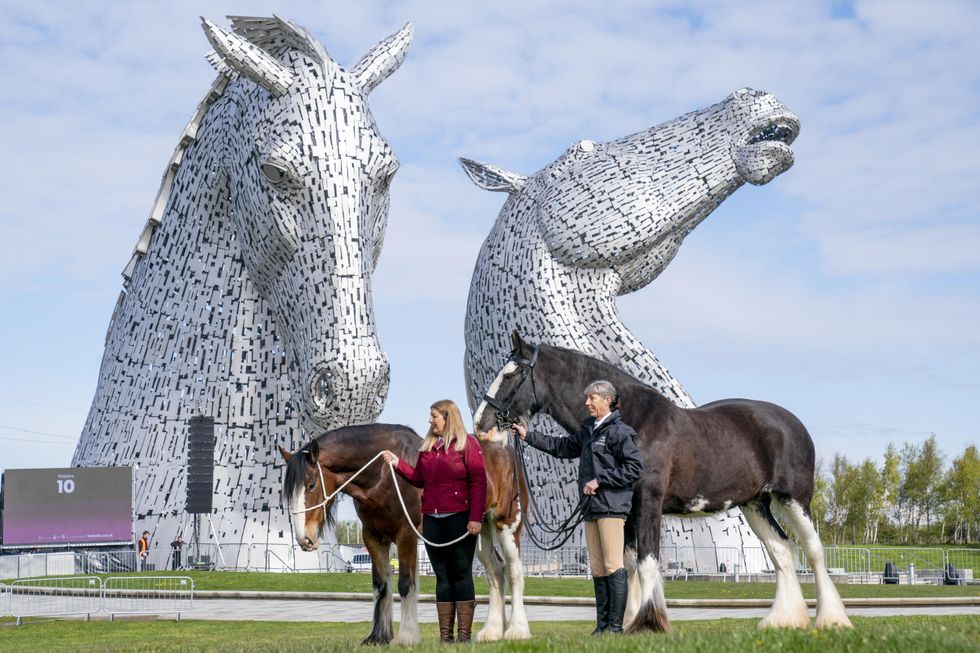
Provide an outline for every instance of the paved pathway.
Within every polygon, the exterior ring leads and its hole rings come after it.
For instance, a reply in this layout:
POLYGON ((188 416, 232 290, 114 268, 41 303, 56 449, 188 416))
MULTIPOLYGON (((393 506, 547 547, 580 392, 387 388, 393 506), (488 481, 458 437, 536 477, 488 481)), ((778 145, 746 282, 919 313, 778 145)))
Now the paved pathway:
MULTIPOLYGON (((251 620, 342 622, 368 621, 372 619, 373 603, 364 601, 330 601, 235 599, 195 599, 193 611, 182 614, 182 619, 208 620, 251 620)), ((871 616, 924 615, 980 615, 980 606, 920 606, 890 607, 848 607, 848 615, 871 616)), ((698 620, 728 618, 763 618, 769 608, 742 607, 736 608, 704 608, 672 607, 667 611, 672 620, 698 620)), ((530 621, 589 621, 595 619, 595 609, 589 606, 567 606, 527 605, 526 609, 530 621)), ((423 602, 418 605, 419 622, 433 623, 437 621, 434 603, 423 602)), ((477 604, 475 620, 480 623, 486 620, 487 605, 477 604)), ((399 606, 396 600, 394 609, 395 620, 399 620, 399 606)))

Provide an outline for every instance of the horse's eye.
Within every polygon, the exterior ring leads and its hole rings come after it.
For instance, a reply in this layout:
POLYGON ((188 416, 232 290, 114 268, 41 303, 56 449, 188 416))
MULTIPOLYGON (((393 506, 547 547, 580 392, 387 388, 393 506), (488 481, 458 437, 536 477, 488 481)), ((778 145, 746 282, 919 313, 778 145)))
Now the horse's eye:
POLYGON ((287 175, 286 169, 276 164, 266 162, 261 164, 261 170, 265 177, 273 184, 279 184, 286 179, 287 175))
POLYGON ((314 482, 310 482, 307 486, 307 491, 313 491, 316 486, 315 480, 314 482))

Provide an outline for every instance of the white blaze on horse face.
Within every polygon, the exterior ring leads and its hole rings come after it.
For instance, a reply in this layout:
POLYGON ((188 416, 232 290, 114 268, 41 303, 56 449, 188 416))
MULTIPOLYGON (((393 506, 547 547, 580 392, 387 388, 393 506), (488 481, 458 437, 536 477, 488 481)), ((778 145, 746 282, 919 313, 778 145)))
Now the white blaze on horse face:
MULTIPOLYGON (((508 361, 490 385, 485 395, 494 399, 499 399, 498 395, 501 386, 504 380, 507 376, 515 373, 518 369, 518 365, 512 361, 508 361)), ((484 399, 479 405, 473 419, 474 421, 474 428, 478 431, 484 433, 490 433, 493 438, 493 431, 497 431, 495 420, 491 429, 487 428, 488 425, 483 424, 485 412, 488 406, 487 402, 484 399)))
POLYGON ((304 548, 307 540, 306 531, 306 521, 307 515, 305 499, 305 488, 300 485, 294 492, 289 501, 289 506, 294 537, 296 544, 304 548))

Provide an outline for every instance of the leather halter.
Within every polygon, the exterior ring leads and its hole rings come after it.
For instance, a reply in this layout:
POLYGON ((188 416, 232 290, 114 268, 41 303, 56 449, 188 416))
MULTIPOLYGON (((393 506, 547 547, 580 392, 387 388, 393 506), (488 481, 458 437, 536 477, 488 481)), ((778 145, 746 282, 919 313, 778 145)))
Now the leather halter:
POLYGON ((508 363, 513 362, 521 369, 521 376, 517 383, 502 401, 485 394, 483 400, 496 411, 495 419, 499 430, 505 431, 518 421, 511 414, 511 409, 518 393, 526 381, 530 378, 534 403, 537 404, 537 397, 533 374, 539 353, 540 345, 536 345, 530 358, 524 358, 515 351, 508 360, 508 363))

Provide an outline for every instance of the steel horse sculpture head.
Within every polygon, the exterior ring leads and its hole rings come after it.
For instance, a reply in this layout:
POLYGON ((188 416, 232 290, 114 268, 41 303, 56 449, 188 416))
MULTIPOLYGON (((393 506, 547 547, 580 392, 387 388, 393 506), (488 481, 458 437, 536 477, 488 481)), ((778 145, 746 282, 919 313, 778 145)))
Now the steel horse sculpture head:
POLYGON ((343 69, 305 29, 281 18, 233 17, 228 31, 204 19, 203 28, 214 49, 207 58, 219 73, 180 136, 137 246, 123 274, 125 281, 109 325, 98 387, 72 464, 83 466, 135 466, 136 517, 164 542, 183 528, 188 455, 187 419, 199 414, 215 418, 213 506, 216 536, 222 543, 283 541, 289 535, 287 514, 275 505, 277 442, 293 449, 312 432, 375 420, 382 410, 388 387, 388 363, 380 346, 372 307, 371 276, 383 243, 388 210, 389 185, 399 163, 380 134, 368 106, 368 94, 402 63, 413 32, 410 24, 372 48, 353 67, 343 69))
POLYGON ((400 65, 412 36, 409 25, 374 48, 350 70, 343 69, 307 31, 284 20, 277 38, 268 39, 266 30, 243 21, 234 22, 235 32, 226 31, 204 19, 204 28, 215 52, 209 57, 217 69, 235 73, 225 92, 227 110, 221 174, 225 176, 242 253, 257 293, 271 304, 293 364, 291 378, 294 396, 300 399, 305 416, 322 428, 373 420, 381 412, 387 392, 389 364, 378 342, 371 298, 371 276, 382 247, 387 221, 390 183, 398 167, 398 159, 379 132, 368 106, 368 93, 400 65))

